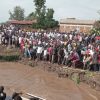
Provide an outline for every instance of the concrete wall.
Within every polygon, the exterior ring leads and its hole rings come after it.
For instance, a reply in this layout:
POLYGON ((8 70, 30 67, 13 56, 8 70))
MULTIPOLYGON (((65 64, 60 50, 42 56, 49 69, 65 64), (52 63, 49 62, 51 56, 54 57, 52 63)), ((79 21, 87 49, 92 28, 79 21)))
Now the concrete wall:
POLYGON ((64 24, 60 23, 59 31, 62 32, 67 32, 74 31, 76 29, 80 31, 81 32, 90 33, 88 32, 92 29, 93 25, 79 25, 75 24, 77 25, 73 24, 64 24))

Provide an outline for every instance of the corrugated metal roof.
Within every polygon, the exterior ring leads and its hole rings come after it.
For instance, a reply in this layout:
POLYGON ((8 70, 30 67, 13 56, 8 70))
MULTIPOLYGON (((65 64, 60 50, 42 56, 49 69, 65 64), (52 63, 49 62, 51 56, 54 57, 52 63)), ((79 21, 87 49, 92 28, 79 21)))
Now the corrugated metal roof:
POLYGON ((95 21, 96 20, 81 20, 73 18, 65 18, 67 19, 62 19, 60 20, 60 24, 73 24, 86 25, 93 25, 95 21))
POLYGON ((27 25, 33 25, 31 24, 36 23, 36 20, 30 21, 22 20, 24 21, 12 20, 11 20, 7 22, 10 22, 8 23, 14 24, 27 25))

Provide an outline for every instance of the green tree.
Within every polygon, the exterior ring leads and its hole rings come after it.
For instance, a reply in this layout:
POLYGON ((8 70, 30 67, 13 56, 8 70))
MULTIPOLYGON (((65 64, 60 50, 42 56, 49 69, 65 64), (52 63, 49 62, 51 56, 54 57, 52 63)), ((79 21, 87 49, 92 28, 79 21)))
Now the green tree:
POLYGON ((37 17, 41 17, 41 12, 42 14, 44 7, 45 9, 45 4, 46 0, 34 0, 35 5, 36 9, 35 7, 36 11, 36 13, 37 17))
POLYGON ((24 19, 29 20, 33 20, 37 18, 36 15, 37 14, 33 12, 31 13, 24 19))
POLYGON ((100 21, 99 20, 95 22, 91 31, 92 34, 94 34, 94 33, 98 35, 100 35, 100 21))
MULTIPOLYGON (((94 33, 98 35, 100 35, 100 19, 96 21, 95 22, 93 25, 93 29, 92 27, 91 33, 94 34, 94 33)), ((100 9, 98 12, 99 16, 100 14, 100 9)))
POLYGON ((94 28, 99 29, 100 29, 100 21, 99 20, 95 22, 93 26, 94 28))
POLYGON ((50 9, 51 8, 47 9, 46 18, 49 19, 53 19, 54 11, 52 8, 50 9))
POLYGON ((15 20, 24 20, 24 16, 25 18, 24 13, 24 9, 23 9, 19 6, 17 6, 15 7, 13 12, 10 11, 9 14, 10 14, 10 18, 8 19, 15 20))
POLYGON ((34 0, 35 5, 36 9, 35 7, 36 11, 35 10, 36 15, 37 23, 33 24, 33 28, 38 28, 42 29, 44 26, 44 22, 46 9, 45 4, 46 0, 34 0))
POLYGON ((36 9, 35 14, 36 12, 36 15, 37 23, 33 24, 33 28, 42 29, 54 28, 54 27, 58 26, 58 21, 56 21, 53 19, 54 11, 54 10, 50 8, 48 9, 46 9, 45 2, 46 4, 46 0, 34 0, 36 9))
POLYGON ((45 18, 45 25, 46 23, 45 27, 47 28, 51 28, 58 27, 58 21, 56 21, 53 19, 54 11, 54 10, 50 8, 48 9, 47 10, 45 18))

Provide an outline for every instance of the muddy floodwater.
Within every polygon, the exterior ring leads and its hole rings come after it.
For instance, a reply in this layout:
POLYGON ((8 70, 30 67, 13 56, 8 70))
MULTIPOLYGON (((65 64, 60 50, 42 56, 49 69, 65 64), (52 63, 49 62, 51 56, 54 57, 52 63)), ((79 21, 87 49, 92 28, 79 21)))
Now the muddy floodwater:
POLYGON ((100 100, 100 91, 96 91, 92 89, 88 86, 84 84, 79 84, 79 85, 68 79, 64 78, 58 78, 56 74, 48 72, 43 70, 39 67, 35 67, 33 68, 26 65, 24 65, 17 63, 9 63, 1 62, 0 65, 0 85, 4 85, 5 89, 5 92, 9 95, 10 95, 14 92, 12 91, 22 91, 26 93, 30 93, 44 98, 47 100, 100 100))

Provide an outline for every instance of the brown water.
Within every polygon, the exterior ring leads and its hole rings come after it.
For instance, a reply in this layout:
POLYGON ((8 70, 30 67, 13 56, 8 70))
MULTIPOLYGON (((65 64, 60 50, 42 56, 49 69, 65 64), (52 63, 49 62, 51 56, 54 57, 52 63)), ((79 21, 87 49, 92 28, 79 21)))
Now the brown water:
POLYGON ((73 81, 63 78, 58 78, 57 75, 56 75, 52 73, 48 73, 48 72, 43 70, 38 67, 32 68, 28 66, 23 65, 18 63, 0 63, 0 85, 4 85, 5 87, 5 93, 6 91, 8 95, 10 95, 14 92, 12 91, 23 91, 27 93, 27 92, 33 94, 47 99, 48 100, 100 100, 100 95, 99 91, 97 91, 93 90, 86 85, 82 84, 78 85, 73 82, 73 81))

